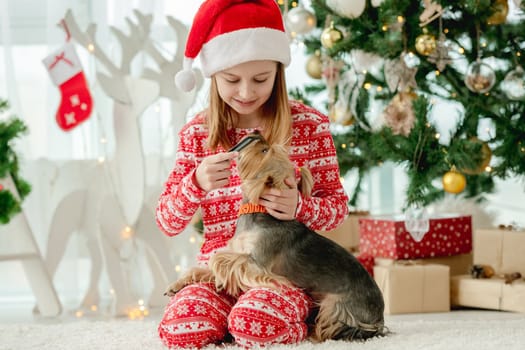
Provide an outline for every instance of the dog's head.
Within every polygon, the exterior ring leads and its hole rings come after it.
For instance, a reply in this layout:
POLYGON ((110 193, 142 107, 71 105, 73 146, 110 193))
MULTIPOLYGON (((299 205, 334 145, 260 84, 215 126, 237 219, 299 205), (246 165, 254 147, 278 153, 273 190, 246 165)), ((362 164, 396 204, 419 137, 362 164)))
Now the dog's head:
POLYGON ((261 195, 265 188, 270 188, 285 189, 290 187, 285 183, 285 179, 289 177, 296 178, 296 173, 300 174, 300 178, 298 184, 298 188, 304 196, 310 196, 313 185, 313 179, 309 170, 305 168, 301 168, 296 171, 294 164, 290 161, 286 146, 276 144, 270 145, 259 132, 254 132, 246 137, 252 137, 257 139, 239 152, 238 163, 238 168, 241 181, 241 187, 244 197, 252 203, 256 203, 261 195))

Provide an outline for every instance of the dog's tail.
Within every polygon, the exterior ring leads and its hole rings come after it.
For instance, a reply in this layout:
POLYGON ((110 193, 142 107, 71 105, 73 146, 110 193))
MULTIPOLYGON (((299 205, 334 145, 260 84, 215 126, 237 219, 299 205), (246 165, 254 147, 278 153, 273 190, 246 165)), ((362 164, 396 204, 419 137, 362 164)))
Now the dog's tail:
POLYGON ((229 294, 233 296, 237 296, 251 288, 256 287, 263 287, 274 288, 279 285, 286 285, 291 283, 283 277, 272 274, 258 266, 249 254, 245 254, 230 252, 218 252, 210 258, 209 265, 215 277, 216 288, 220 290, 224 290, 229 294))
POLYGON ((339 340, 364 340, 373 337, 386 335, 388 331, 384 324, 383 313, 377 315, 374 321, 367 323, 360 321, 351 311, 345 301, 343 296, 332 294, 324 297, 319 305, 319 310, 316 319, 313 337, 315 341, 322 341, 330 339, 339 340))

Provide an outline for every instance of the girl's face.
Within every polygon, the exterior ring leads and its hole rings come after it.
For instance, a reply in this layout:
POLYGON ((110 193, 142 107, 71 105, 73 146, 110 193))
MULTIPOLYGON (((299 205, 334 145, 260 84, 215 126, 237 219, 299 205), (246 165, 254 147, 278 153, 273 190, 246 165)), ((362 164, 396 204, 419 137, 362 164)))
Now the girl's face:
POLYGON ((239 125, 236 127, 257 127, 261 117, 262 106, 268 100, 272 93, 277 71, 277 62, 264 60, 266 61, 252 61, 240 64, 228 69, 218 72, 215 76, 218 93, 223 100, 227 104, 239 114, 239 125))

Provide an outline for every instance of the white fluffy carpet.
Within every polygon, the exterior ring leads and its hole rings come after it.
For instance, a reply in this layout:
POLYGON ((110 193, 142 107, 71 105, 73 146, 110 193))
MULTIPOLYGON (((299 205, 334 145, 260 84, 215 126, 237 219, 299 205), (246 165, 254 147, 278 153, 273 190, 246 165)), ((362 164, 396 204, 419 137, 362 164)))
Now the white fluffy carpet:
MULTIPOLYGON (((306 342, 292 346, 272 346, 271 350, 337 350, 341 349, 408 350, 456 349, 461 350, 485 350, 489 349, 506 350, 525 350, 525 314, 469 310, 462 310, 448 313, 399 315, 387 316, 387 324, 393 333, 387 337, 374 339, 361 343, 331 341, 316 345, 306 342)), ((115 349, 130 350, 164 350, 157 336, 156 330, 159 317, 154 316, 141 321, 133 321, 122 319, 94 320, 84 319, 46 321, 38 320, 30 322, 9 324, 4 321, 0 324, 0 350, 22 350, 26 349, 51 350, 115 349)), ((241 347, 230 345, 226 346, 211 346, 205 349, 218 349, 237 350, 241 347)))

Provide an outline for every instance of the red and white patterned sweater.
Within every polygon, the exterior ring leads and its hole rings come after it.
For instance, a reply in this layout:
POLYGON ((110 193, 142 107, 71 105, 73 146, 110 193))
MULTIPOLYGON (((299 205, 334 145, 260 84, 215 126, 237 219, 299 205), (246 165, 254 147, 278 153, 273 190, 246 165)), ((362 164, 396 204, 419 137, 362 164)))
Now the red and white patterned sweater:
MULTIPOLYGON (((232 162, 232 173, 228 186, 207 193, 195 185, 192 179, 195 170, 205 157, 225 150, 219 147, 215 153, 205 147, 208 133, 203 124, 203 115, 198 115, 183 127, 179 134, 180 138, 174 167, 165 185, 164 190, 159 199, 156 214, 156 220, 159 227, 164 233, 170 236, 176 235, 185 229, 200 206, 204 228, 204 241, 198 257, 199 263, 206 263, 214 251, 225 246, 235 232, 237 216, 242 197, 239 178, 235 162, 232 162)), ((348 212, 348 198, 340 181, 339 170, 335 148, 329 128, 329 121, 327 117, 314 109, 295 101, 290 101, 293 121, 293 132, 290 150, 290 158, 297 167, 306 167, 313 173, 314 185, 311 198, 300 198, 295 218, 314 230, 330 230, 341 224, 348 212)), ((254 129, 235 129, 231 132, 235 143, 254 129)))

